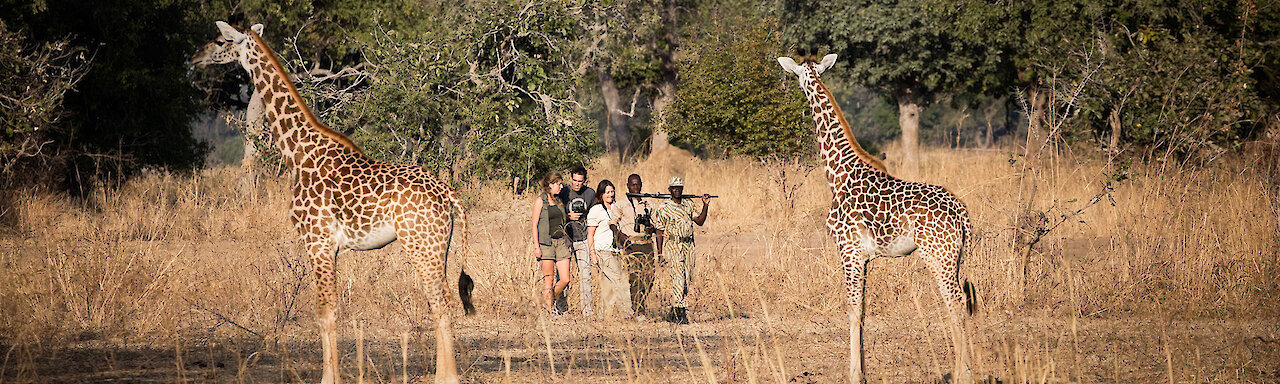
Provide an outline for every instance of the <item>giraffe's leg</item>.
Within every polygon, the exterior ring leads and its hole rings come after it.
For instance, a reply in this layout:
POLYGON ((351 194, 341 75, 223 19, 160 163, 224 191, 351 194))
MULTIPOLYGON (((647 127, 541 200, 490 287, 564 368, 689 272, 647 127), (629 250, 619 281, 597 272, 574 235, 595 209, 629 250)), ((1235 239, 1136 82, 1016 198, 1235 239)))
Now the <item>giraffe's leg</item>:
POLYGON ((443 236, 438 239, 428 236, 427 240, 409 234, 400 237, 405 241, 405 247, 423 284, 430 312, 436 321, 436 370, 435 383, 459 383, 454 353, 454 340, 452 328, 452 314, 446 298, 448 294, 445 284, 445 261, 446 251, 443 236))
POLYGON ((844 267, 848 297, 848 313, 850 324, 850 383, 858 384, 865 383, 864 371, 865 363, 863 344, 863 324, 865 312, 865 271, 866 263, 864 258, 860 257, 854 250, 844 251, 844 267))
POLYGON ((955 364, 953 368, 954 381, 960 383, 973 383, 973 375, 969 367, 969 348, 966 305, 958 274, 959 250, 940 250, 930 249, 921 255, 934 277, 938 287, 940 295, 949 315, 949 327, 955 355, 955 364), (938 258, 937 255, 951 255, 938 258))
POLYGON ((316 314, 322 343, 323 359, 323 365, 322 384, 336 384, 341 382, 339 370, 339 355, 337 347, 336 312, 337 308, 336 267, 336 255, 335 248, 328 240, 318 236, 307 236, 308 252, 316 278, 315 286, 316 294, 316 314))
POLYGON ((455 384, 459 383, 459 379, 454 356, 454 338, 452 328, 452 315, 443 313, 437 316, 437 354, 436 375, 435 382, 442 384, 455 384))

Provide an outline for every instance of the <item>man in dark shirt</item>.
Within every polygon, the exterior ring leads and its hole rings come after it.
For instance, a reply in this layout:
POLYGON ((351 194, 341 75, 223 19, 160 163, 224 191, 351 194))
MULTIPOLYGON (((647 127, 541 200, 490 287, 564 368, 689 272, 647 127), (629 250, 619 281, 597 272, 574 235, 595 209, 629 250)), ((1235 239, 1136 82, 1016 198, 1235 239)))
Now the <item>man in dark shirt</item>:
POLYGON ((587 185, 587 170, 581 166, 575 166, 570 169, 570 183, 569 188, 563 188, 559 195, 568 216, 567 229, 572 253, 577 262, 582 314, 588 317, 593 316, 591 282, 590 245, 587 241, 587 235, 586 218, 588 210, 595 197, 595 191, 587 185))

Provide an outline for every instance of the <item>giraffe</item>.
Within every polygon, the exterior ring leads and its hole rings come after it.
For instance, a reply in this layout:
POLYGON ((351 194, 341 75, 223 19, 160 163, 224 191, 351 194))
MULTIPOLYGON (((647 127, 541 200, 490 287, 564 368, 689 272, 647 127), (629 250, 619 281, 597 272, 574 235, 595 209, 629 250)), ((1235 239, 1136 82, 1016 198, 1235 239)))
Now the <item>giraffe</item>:
POLYGON ((970 225, 966 208, 960 200, 942 187, 899 179, 890 175, 883 164, 860 147, 829 89, 821 82, 819 75, 835 63, 837 55, 826 55, 818 64, 809 59, 799 65, 790 57, 780 57, 776 60, 787 71, 796 75, 812 109, 827 181, 833 192, 833 201, 826 222, 840 252, 846 279, 850 327, 850 378, 853 383, 864 383, 863 329, 866 266, 877 257, 901 257, 915 253, 922 259, 934 277, 950 318, 950 332, 956 357, 952 376, 960 382, 971 383, 973 378, 968 366, 968 353, 966 301, 958 275, 962 252, 970 234, 970 225))
MULTIPOLYGON (((341 251, 378 249, 399 238, 423 283, 429 308, 436 322, 436 383, 458 383, 453 344, 452 318, 458 307, 445 283, 447 258, 455 219, 461 231, 460 242, 465 245, 466 216, 458 196, 446 184, 418 166, 379 162, 367 156, 345 136, 320 123, 303 101, 277 58, 260 37, 264 27, 258 24, 243 32, 219 20, 220 36, 203 48, 190 61, 196 65, 239 63, 250 75, 256 97, 260 97, 264 124, 291 173, 293 181, 292 219, 304 242, 315 274, 316 309, 323 349, 323 384, 340 383, 338 342, 335 328, 338 294, 335 284, 336 255, 341 251)), ((470 311, 470 280, 460 268, 449 268, 459 273, 459 293, 466 309, 470 311)))

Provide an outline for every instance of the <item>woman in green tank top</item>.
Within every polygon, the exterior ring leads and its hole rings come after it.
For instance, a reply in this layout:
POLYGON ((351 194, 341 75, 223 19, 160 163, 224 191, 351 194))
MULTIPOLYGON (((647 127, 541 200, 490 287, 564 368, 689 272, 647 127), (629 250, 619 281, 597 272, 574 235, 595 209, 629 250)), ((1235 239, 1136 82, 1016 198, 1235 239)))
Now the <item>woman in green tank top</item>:
POLYGON ((562 296, 570 281, 570 267, 569 258, 571 254, 565 230, 566 218, 565 211, 557 196, 563 187, 563 175, 558 172, 550 172, 542 178, 541 186, 543 194, 532 203, 531 231, 532 239, 535 243, 535 256, 538 261, 544 282, 543 299, 548 311, 558 314, 554 299, 562 296))

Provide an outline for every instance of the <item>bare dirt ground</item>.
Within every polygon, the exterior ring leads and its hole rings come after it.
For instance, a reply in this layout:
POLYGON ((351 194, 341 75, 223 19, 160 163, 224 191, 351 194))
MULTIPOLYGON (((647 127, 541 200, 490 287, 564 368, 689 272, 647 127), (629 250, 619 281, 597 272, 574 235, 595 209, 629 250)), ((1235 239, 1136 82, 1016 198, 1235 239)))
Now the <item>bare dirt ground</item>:
MULTIPOLYGON (((721 382, 783 382, 820 383, 845 381, 847 371, 848 325, 845 316, 769 320, 741 313, 735 319, 700 312, 692 325, 679 326, 661 322, 590 322, 571 315, 549 320, 543 328, 538 321, 490 313, 458 321, 459 366, 466 382, 706 382, 710 376, 721 382), (554 360, 554 379, 547 353, 547 340, 554 360)), ((1072 320, 1025 316, 988 315, 974 319, 979 330, 977 375, 993 382, 1168 382, 1172 373, 1172 382, 1280 382, 1280 326, 1270 321, 1159 320, 1146 318, 1077 320, 1074 333, 1072 320)), ((303 330, 282 344, 270 349, 252 340, 183 340, 167 345, 161 341, 91 341, 52 348, 29 358, 39 382, 283 382, 316 381, 319 376, 320 349, 313 333, 303 330)), ((938 323, 926 332, 915 317, 870 316, 866 325, 868 382, 949 382, 950 350, 938 323)), ((399 337, 375 335, 365 340, 365 380, 371 382, 400 382, 404 375, 399 337)), ((409 381, 432 379, 434 340, 422 338, 434 333, 421 328, 408 340, 409 381)), ((343 374, 350 383, 358 380, 356 341, 349 329, 343 336, 343 374)), ((9 370, 23 353, 8 348, 9 370)))

